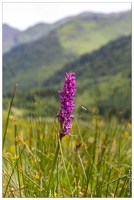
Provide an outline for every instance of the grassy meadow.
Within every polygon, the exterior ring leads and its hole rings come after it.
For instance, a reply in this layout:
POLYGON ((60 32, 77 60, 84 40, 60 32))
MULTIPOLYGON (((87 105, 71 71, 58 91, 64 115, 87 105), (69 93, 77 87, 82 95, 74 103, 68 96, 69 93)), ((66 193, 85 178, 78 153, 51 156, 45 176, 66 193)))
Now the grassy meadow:
POLYGON ((128 12, 106 15, 87 12, 61 20, 53 24, 38 24, 24 31, 20 31, 5 24, 3 26, 3 36, 10 35, 10 37, 3 37, 3 63, 2 67, 3 73, 3 115, 2 166, 2 192, 3 198, 37 198, 41 197, 60 198, 90 198, 101 197, 105 198, 114 197, 132 197, 131 183, 132 147, 131 106, 131 62, 132 58, 131 47, 132 41, 131 30, 132 22, 131 18, 132 12, 128 12), (60 104, 58 90, 62 87, 63 75, 67 72, 75 71, 76 77, 76 89, 74 115, 72 122, 71 135, 64 136, 61 140, 59 139, 60 127, 57 116, 60 109, 60 104), (18 83, 19 87, 16 85, 12 95, 13 86, 18 83))
MULTIPOLYGON (((34 110, 25 118, 25 111, 13 107, 13 101, 15 97, 15 90, 14 92, 8 109, 3 110, 3 156, 2 179, 3 197, 27 197, 31 198, 42 197, 62 198, 73 197, 77 198, 82 197, 131 197, 131 143, 131 122, 123 117, 122 111, 117 119, 112 113, 108 120, 99 114, 97 106, 92 108, 91 120, 84 121, 77 113, 77 109, 74 110, 75 117, 72 121, 73 125, 70 136, 64 136, 60 142, 59 137, 59 124, 56 116, 57 112, 53 117, 41 116, 38 111, 40 105, 39 101, 34 103, 34 110)), ((81 106, 81 107, 84 111, 85 107, 81 106)))

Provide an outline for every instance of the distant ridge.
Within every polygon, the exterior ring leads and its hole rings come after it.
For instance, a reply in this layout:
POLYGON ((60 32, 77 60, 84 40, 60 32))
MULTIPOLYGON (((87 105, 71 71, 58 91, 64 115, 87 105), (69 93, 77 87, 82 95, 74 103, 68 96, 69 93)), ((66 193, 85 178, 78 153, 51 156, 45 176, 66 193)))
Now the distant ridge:
MULTIPOLYGON (((30 27, 24 31, 20 31, 9 26, 9 25, 5 24, 4 23, 2 28, 3 38, 3 53, 5 53, 7 52, 16 46, 27 43, 32 42, 44 36, 50 32, 51 31, 56 31, 62 27, 60 26, 65 26, 69 23, 73 23, 73 21, 82 21, 88 23, 92 21, 92 22, 104 24, 109 22, 106 20, 110 19, 114 21, 112 22, 117 22, 115 20, 119 21, 120 19, 123 20, 123 18, 128 21, 125 22, 128 23, 131 19, 131 13, 129 10, 128 12, 114 13, 110 14, 94 13, 87 12, 79 14, 74 16, 70 16, 56 22, 52 24, 44 23, 40 23, 30 27)), ((127 28, 130 26, 129 23, 127 28)), ((112 21, 110 21, 111 24, 112 21)), ((107 23, 106 26, 108 25, 107 23)))
POLYGON ((18 44, 17 38, 20 32, 20 31, 11 27, 7 24, 3 24, 2 28, 3 34, 2 39, 2 43, 3 53, 7 50, 18 44))

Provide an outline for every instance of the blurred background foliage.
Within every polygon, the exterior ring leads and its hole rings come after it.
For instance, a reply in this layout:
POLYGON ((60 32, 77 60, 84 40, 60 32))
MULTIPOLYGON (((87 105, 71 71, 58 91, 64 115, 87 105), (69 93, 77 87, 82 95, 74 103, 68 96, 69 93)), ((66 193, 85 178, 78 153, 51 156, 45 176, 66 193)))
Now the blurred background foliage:
MULTIPOLYGON (((7 109, 10 101, 13 89, 16 83, 18 83, 18 87, 13 106, 24 111, 25 115, 29 115, 37 106, 40 108, 38 112, 42 115, 54 116, 58 112, 59 106, 59 101, 58 90, 62 88, 65 72, 74 71, 76 74, 76 81, 77 85, 76 98, 75 102, 76 104, 75 114, 83 120, 90 118, 96 105, 99 113, 105 117, 109 117, 111 113, 120 118, 120 116, 131 118, 131 12, 126 12, 122 13, 105 15, 90 13, 84 13, 77 16, 64 19, 52 25, 39 24, 21 33, 8 26, 8 31, 12 33, 18 42, 11 47, 11 40, 9 43, 8 52, 5 51, 3 46, 3 109, 7 109), (38 33, 36 38, 34 33, 38 33)), ((5 42, 5 25, 3 25, 3 39, 5 42)))

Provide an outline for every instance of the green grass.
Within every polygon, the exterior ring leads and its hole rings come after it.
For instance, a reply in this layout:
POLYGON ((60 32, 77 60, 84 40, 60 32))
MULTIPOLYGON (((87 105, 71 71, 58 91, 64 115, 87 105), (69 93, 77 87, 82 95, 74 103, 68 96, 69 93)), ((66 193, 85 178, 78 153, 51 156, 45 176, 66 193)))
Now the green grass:
POLYGON ((120 120, 119 120, 113 116, 108 120, 99 115, 97 109, 93 107, 92 112, 93 116, 91 120, 83 122, 82 117, 80 118, 75 113, 75 118, 73 121, 73 125, 70 136, 64 136, 60 142, 59 137, 59 125, 56 118, 51 118, 40 116, 38 110, 34 110, 30 117, 24 118, 21 115, 17 116, 19 110, 12 109, 13 95, 8 112, 3 111, 3 169, 2 173, 3 177, 3 197, 68 197, 131 197, 131 123, 128 121, 123 119, 123 114, 120 112, 120 120))

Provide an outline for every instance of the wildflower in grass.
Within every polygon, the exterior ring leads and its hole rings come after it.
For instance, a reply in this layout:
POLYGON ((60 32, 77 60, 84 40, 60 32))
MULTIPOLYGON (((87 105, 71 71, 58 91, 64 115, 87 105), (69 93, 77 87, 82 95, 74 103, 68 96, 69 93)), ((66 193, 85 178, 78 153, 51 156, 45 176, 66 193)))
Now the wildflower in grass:
POLYGON ((35 179, 39 179, 39 175, 37 173, 34 177, 35 179))
POLYGON ((54 192, 54 198, 57 198, 57 194, 58 193, 54 192))
POLYGON ((11 145, 13 146, 10 146, 10 150, 11 152, 15 152, 15 146, 11 145))
POLYGON ((15 141, 19 143, 23 142, 22 141, 22 140, 21 136, 16 136, 15 141))
POLYGON ((19 155, 16 155, 15 153, 14 159, 19 159, 19 155))
POLYGON ((43 138, 43 134, 40 134, 40 139, 42 142, 43 138))
POLYGON ((127 125, 127 127, 131 128, 132 126, 130 122, 128 122, 127 125))
POLYGON ((21 171, 23 171, 23 170, 22 166, 20 166, 17 168, 21 171))
POLYGON ((61 108, 59 114, 57 115, 60 123, 61 128, 60 133, 60 138, 61 138, 66 135, 69 135, 70 133, 70 129, 72 128, 71 119, 75 116, 72 113, 73 109, 75 105, 73 102, 75 97, 75 93, 76 89, 75 90, 76 85, 75 78, 75 73, 73 72, 69 72, 71 73, 65 73, 66 76, 64 82, 63 89, 58 91, 60 95, 61 103, 61 108))

